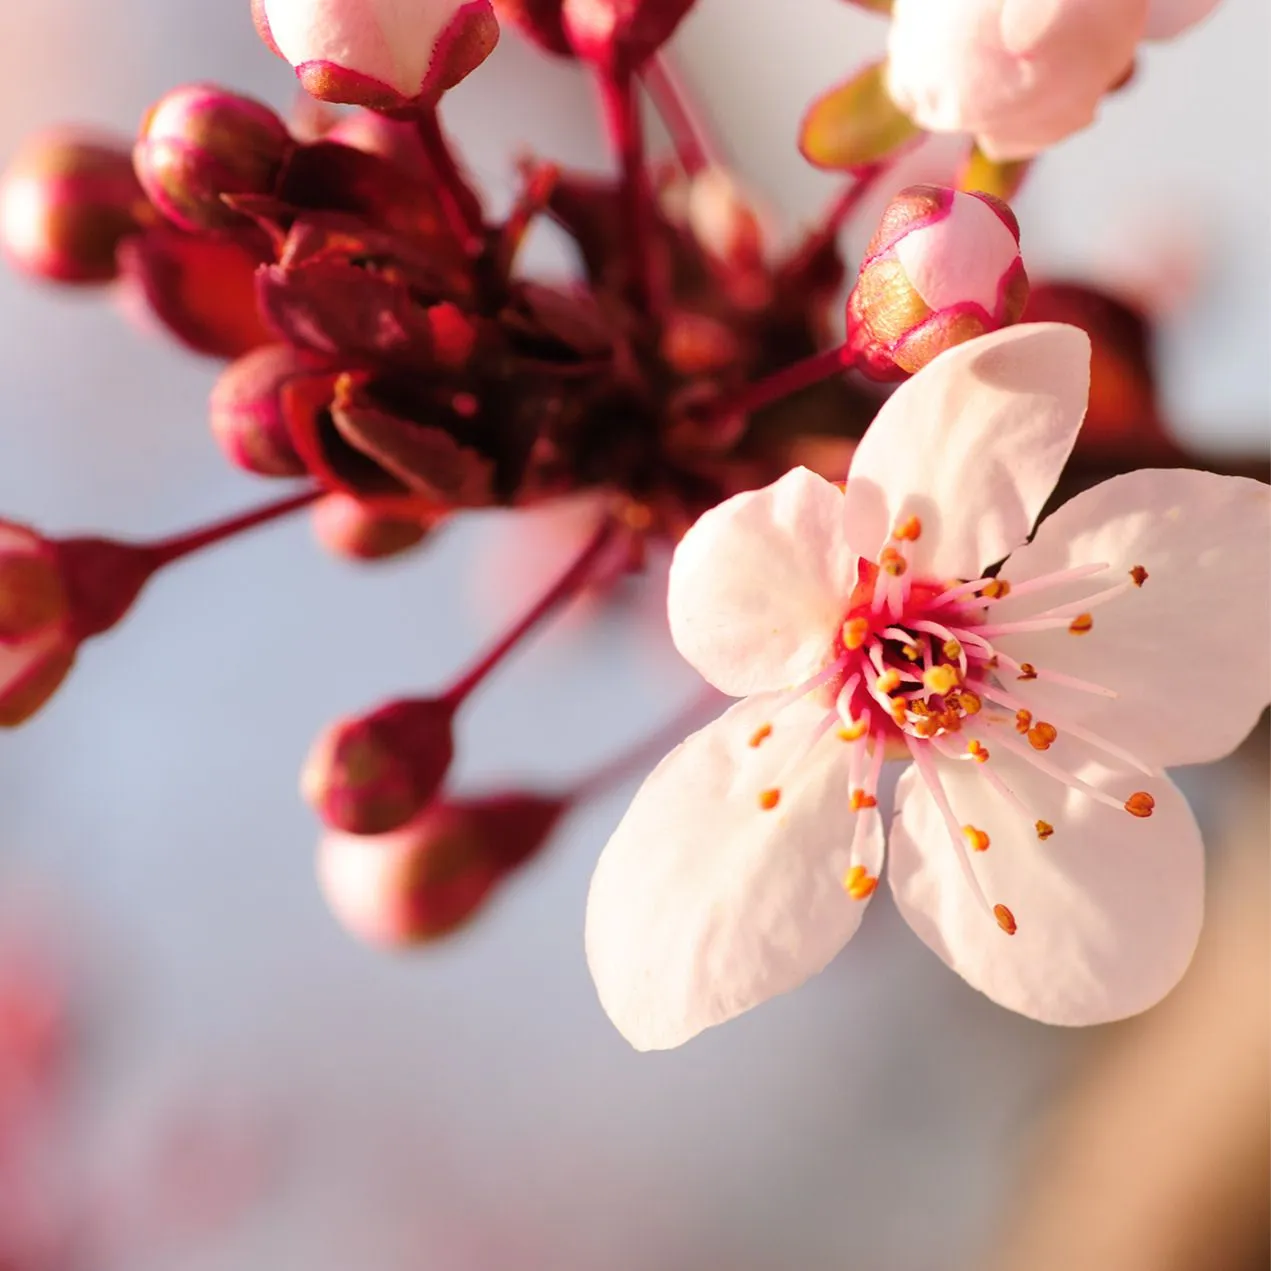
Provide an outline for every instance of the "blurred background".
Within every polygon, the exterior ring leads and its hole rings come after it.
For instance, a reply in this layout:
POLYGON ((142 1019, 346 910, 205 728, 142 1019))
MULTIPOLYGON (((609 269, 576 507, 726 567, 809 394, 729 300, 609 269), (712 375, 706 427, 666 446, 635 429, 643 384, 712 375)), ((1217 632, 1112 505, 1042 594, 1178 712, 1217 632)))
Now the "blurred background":
MULTIPOLYGON (((315 549, 302 522, 271 529, 198 558, 157 583, 121 630, 96 643, 50 708, 0 747, 0 957, 34 958, 50 988, 7 1008, 0 973, 0 1046, 70 1050, 52 1111, 31 1130, 42 1169, 34 1200, 20 1201, 0 1142, 0 1210, 37 1206, 76 1229, 64 1267, 224 1271, 303 1266, 310 1271, 653 1271, 918 1271, 960 1267, 1236 1271, 1267 1265, 1267 761, 1264 737, 1218 768, 1181 773, 1212 848, 1210 923, 1196 966, 1176 996, 1140 1021, 1084 1032, 1055 1031, 1005 1013, 966 987, 911 936, 883 893, 847 954, 806 988, 670 1054, 635 1055, 602 1016, 582 956, 583 906, 590 869, 629 788, 573 816, 550 852, 508 886, 479 922, 447 943, 404 958, 361 948, 327 914, 312 874, 315 828, 294 783, 312 735, 330 718, 410 689, 439 686, 522 602, 506 514, 480 513, 420 557, 368 570, 339 564, 315 549)), ((1261 0, 1227 0, 1210 22, 1176 44, 1149 49, 1132 84, 1107 102, 1099 126, 1046 155, 1017 204, 1029 272, 1099 279, 1173 298, 1161 326, 1161 387, 1176 431, 1213 449, 1265 452, 1271 400, 1267 376, 1271 122, 1266 93, 1271 16, 1261 0)), ((108 298, 47 290, 0 274, 0 511, 50 530, 155 535, 252 504, 260 485, 225 465, 205 426, 205 400, 218 368, 127 322, 108 298)), ((178 82, 214 79, 288 109, 295 99, 290 71, 258 43, 245 0, 48 0, 0 6, 0 159, 34 128, 81 119, 131 133, 146 105, 178 82)), ((460 776, 465 788, 565 779, 668 719, 696 689, 659 623, 655 583, 620 614, 564 624, 492 683, 460 721, 460 776)), ((700 0, 672 50, 741 173, 792 232, 838 188, 796 154, 797 121, 812 96, 881 50, 884 25, 836 0, 700 0)), ((583 75, 533 53, 509 31, 494 58, 447 99, 445 114, 477 176, 496 199, 507 195, 511 157, 525 148, 595 169, 607 162, 583 75)), ((891 185, 948 174, 946 151, 919 153, 891 185)), ((568 255, 544 234, 537 266, 564 273, 568 255)), ((854 259, 878 210, 865 210, 847 244, 854 259)))

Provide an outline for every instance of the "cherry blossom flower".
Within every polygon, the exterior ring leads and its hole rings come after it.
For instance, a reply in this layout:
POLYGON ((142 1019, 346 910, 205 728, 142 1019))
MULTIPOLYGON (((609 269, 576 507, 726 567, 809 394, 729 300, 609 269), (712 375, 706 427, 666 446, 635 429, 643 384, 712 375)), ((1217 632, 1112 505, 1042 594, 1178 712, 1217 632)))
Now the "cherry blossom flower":
POLYGON ((943 353, 893 394, 861 442, 843 488, 798 468, 766 488, 737 495, 703 515, 676 548, 667 607, 677 648, 716 688, 743 699, 664 758, 642 787, 598 862, 588 901, 586 951, 605 1011, 638 1049, 670 1048, 800 983, 826 966, 856 931, 883 869, 884 823, 878 803, 879 769, 890 752, 914 761, 900 781, 890 836, 889 886, 907 923, 947 964, 997 1003, 1044 1022, 1085 1025, 1136 1014, 1163 997, 1187 969, 1201 925, 1204 856, 1191 810, 1162 768, 1217 759, 1240 743, 1270 699, 1268 572, 1271 496, 1260 482, 1187 470, 1132 471, 1078 495, 1028 535, 1071 450, 1087 404, 1089 339, 1073 326, 1029 323, 981 337, 943 353), (1222 650, 1235 638, 1254 655, 1234 667, 1222 650))
POLYGON ((1092 123, 1103 95, 1129 75, 1140 40, 1171 38, 1207 16, 1218 0, 1048 0, 895 0, 888 44, 887 87, 894 102, 921 127, 936 132, 971 132, 988 157, 1001 161, 1027 158, 1092 123))

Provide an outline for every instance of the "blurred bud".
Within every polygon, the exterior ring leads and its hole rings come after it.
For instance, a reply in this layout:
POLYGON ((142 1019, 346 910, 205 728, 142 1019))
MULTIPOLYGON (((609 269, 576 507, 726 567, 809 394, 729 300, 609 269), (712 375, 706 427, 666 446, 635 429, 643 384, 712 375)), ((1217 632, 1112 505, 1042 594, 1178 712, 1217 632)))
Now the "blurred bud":
POLYGON ((453 719, 457 703, 446 698, 398 700, 364 716, 341 719, 326 729, 315 742, 302 772, 301 787, 305 798, 329 827, 357 835, 378 835, 402 827, 434 799, 453 758, 453 719))
POLYGON ((190 232, 224 230, 242 223, 243 217, 222 202, 221 195, 272 193, 284 161, 293 144, 284 122, 266 105, 210 84, 181 86, 162 97, 145 115, 133 153, 134 171, 151 200, 169 221, 190 232))
POLYGON ((620 60, 633 70, 660 48, 669 38, 695 0, 563 0, 560 5, 562 25, 567 38, 577 55, 591 62, 604 64, 620 60))
POLYGON ((875 379, 896 379, 915 372, 947 348, 1018 321, 1028 297, 1028 282, 1020 255, 1018 225, 1009 207, 991 196, 919 184, 901 191, 890 203, 867 250, 847 306, 848 343, 858 369, 875 379))
POLYGON ((695 175, 689 187, 687 206, 687 220, 694 237, 703 248, 718 260, 737 268, 759 268, 763 262, 763 236, 760 218, 731 174, 720 166, 710 166, 695 175))
POLYGON ((501 22, 514 26, 528 38, 548 52, 565 56, 573 56, 573 50, 565 31, 562 18, 562 0, 493 0, 495 10, 501 22))
POLYGON ((421 516, 409 517, 385 513, 350 495, 336 492, 325 496, 314 506, 311 516, 315 535, 322 546, 336 556, 359 561, 378 560, 396 556, 420 544, 432 531, 436 523, 430 523, 421 516))
POLYGON ((859 171, 890 158, 921 138, 923 132, 892 100, 884 84, 884 63, 874 63, 824 94, 812 103, 801 124, 799 146, 805 158, 816 167, 834 170, 859 171))
POLYGON ((565 800, 527 794, 508 794, 485 799, 434 803, 420 817, 393 833, 369 838, 329 832, 320 842, 317 865, 320 884, 332 912, 349 932, 370 943, 391 947, 417 945, 448 934, 475 917, 499 883, 540 850, 569 804, 565 800))
MULTIPOLYGON (((426 180, 425 154, 417 128, 412 122, 390 118, 370 110, 356 110, 342 116, 323 134, 325 139, 377 157, 421 179, 426 180)), ((309 98, 301 98, 318 110, 329 110, 309 98)))
POLYGON ((282 477, 304 475, 308 469, 294 448, 282 403, 282 392, 295 378, 312 374, 312 362, 290 344, 270 344, 242 356, 223 371, 209 397, 211 431, 229 459, 239 467, 259 475, 282 477))
POLYGON ((105 283, 117 277, 116 248, 154 216, 133 170, 127 148, 65 130, 37 135, 26 143, 0 179, 0 245, 17 268, 36 277, 68 283, 105 283))
POLYGON ((394 111, 418 104, 430 105, 484 61, 497 42, 499 29, 489 0, 287 0, 251 0, 256 28, 268 46, 292 65, 304 89, 317 99, 394 111))

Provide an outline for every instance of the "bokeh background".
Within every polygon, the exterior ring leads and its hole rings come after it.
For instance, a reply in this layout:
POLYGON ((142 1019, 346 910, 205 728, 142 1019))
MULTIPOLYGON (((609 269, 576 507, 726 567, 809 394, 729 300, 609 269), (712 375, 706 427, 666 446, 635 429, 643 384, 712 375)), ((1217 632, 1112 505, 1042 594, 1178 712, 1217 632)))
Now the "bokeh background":
MULTIPOLYGON (((1213 883, 1209 934, 1195 971, 1174 999, 1139 1022, 1080 1033, 1048 1029, 1006 1014, 964 986, 916 941, 880 894, 861 933, 832 969, 804 989, 670 1055, 633 1054, 599 1011, 582 956, 583 905, 591 864, 623 806, 621 791, 573 817, 549 854, 509 886, 480 922, 442 947, 394 958, 359 947, 327 915, 312 875, 313 822, 294 791, 309 739, 327 719, 403 690, 440 685, 523 601, 506 515, 476 514, 424 556, 360 571, 320 554, 302 522, 268 530, 199 558, 155 585, 122 630, 96 643, 48 711, 0 744, 0 916, 64 957, 85 1007, 84 1055, 64 1169, 120 1178, 153 1127, 195 1112, 233 1139, 229 1168, 250 1198, 233 1219, 128 1264, 135 1271, 242 1271, 303 1265, 310 1271, 664 1271, 917 1271, 961 1267, 1233 1270, 1266 1265, 1267 835, 1265 747, 1184 780, 1210 832, 1213 883)), ((1175 45, 1149 49, 1132 84, 1106 104, 1100 126, 1046 155, 1018 204, 1029 271, 1102 278, 1173 299, 1162 320, 1160 377, 1179 434, 1215 449, 1264 451, 1267 441, 1271 16, 1261 0, 1228 0, 1209 23, 1175 45)), ((108 298, 52 292, 0 275, 0 510, 51 529, 155 535, 251 504, 259 488, 223 463, 206 429, 204 401, 217 369, 128 322, 108 298)), ((215 79, 289 109, 294 81, 254 36, 246 0, 50 0, 0 6, 0 158, 34 127, 89 119, 130 134, 147 103, 178 82, 215 79)), ((563 779, 669 718, 696 689, 657 620, 656 583, 617 615, 566 624, 497 677, 462 720, 460 778, 465 787, 563 779)), ((883 24, 836 0, 699 0, 673 51, 739 170, 788 228, 807 221, 836 187, 797 156, 796 125, 810 97, 882 48, 883 24)), ((607 162, 583 76, 531 52, 509 32, 494 58, 447 100, 446 117, 485 188, 504 198, 512 154, 525 147, 587 167, 607 162)), ((543 234, 535 246, 543 270, 568 269, 560 244, 543 234)), ((947 157, 937 148, 910 161, 914 176, 937 177, 947 157)), ((866 210, 847 242, 857 252, 873 227, 866 210)))

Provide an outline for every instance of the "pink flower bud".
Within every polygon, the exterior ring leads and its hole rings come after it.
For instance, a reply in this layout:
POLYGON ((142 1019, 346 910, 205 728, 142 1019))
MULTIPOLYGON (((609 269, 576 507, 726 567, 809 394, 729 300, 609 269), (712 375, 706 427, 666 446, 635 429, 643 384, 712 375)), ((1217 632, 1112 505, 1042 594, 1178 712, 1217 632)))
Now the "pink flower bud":
POLYGON ((848 342, 858 370, 883 381, 913 373, 951 346, 1018 321, 1027 300, 1028 282, 1020 255, 1018 223, 1008 206, 990 195, 957 191, 930 185, 915 185, 902 190, 889 205, 867 250, 847 306, 848 342))
POLYGON ((730 172, 713 165, 704 169, 693 177, 689 187, 687 205, 688 224, 698 243, 717 260, 736 268, 753 269, 762 267, 764 238, 761 219, 730 172))
POLYGON ((634 69, 666 43, 695 0, 562 0, 561 9, 564 32, 577 55, 593 63, 620 61, 634 69))
POLYGON ((272 193, 284 161, 293 144, 284 122, 266 105, 212 85, 186 85, 168 93, 146 112, 132 156, 136 173, 147 194, 167 219, 188 232, 224 230, 242 223, 243 217, 224 204, 221 195, 272 193))
POLYGON ((564 56, 573 56, 573 50, 565 33, 562 17, 562 0, 493 0, 495 10, 501 22, 515 26, 528 38, 548 52, 564 56))
POLYGON ((328 727, 315 742, 302 772, 301 785, 305 798, 329 827, 357 835, 380 835, 405 825, 435 798, 453 758, 453 702, 442 698, 398 700, 364 716, 345 718, 328 727))
POLYGON ((244 355, 225 369, 211 393, 209 406, 212 432, 227 457, 239 467, 261 475, 283 477, 304 475, 308 469, 294 448, 281 399, 282 391, 297 378, 313 374, 312 361, 289 344, 271 344, 244 355))
POLYGON ((36 277, 68 283, 105 283, 117 277, 116 250, 121 241, 155 218, 134 173, 126 146, 66 130, 38 135, 27 142, 0 179, 0 245, 17 268, 36 277))
POLYGON ((292 65, 303 87, 315 98, 385 110, 398 110, 417 104, 430 105, 484 61, 498 40, 498 24, 488 0, 299 0, 251 0, 256 28, 268 46, 292 65))
POLYGON ((312 524, 318 542, 334 555, 358 561, 380 560, 396 556, 420 544, 435 527, 421 516, 413 517, 400 516, 376 510, 357 498, 341 493, 332 493, 320 500, 312 510, 312 524))
POLYGON ((346 929, 364 941, 393 948, 423 943, 447 935, 473 918, 503 880, 540 850, 568 806, 565 800, 527 794, 507 794, 479 800, 436 802, 411 823, 390 834, 369 838, 329 832, 320 842, 317 865, 320 884, 332 912, 346 929))

